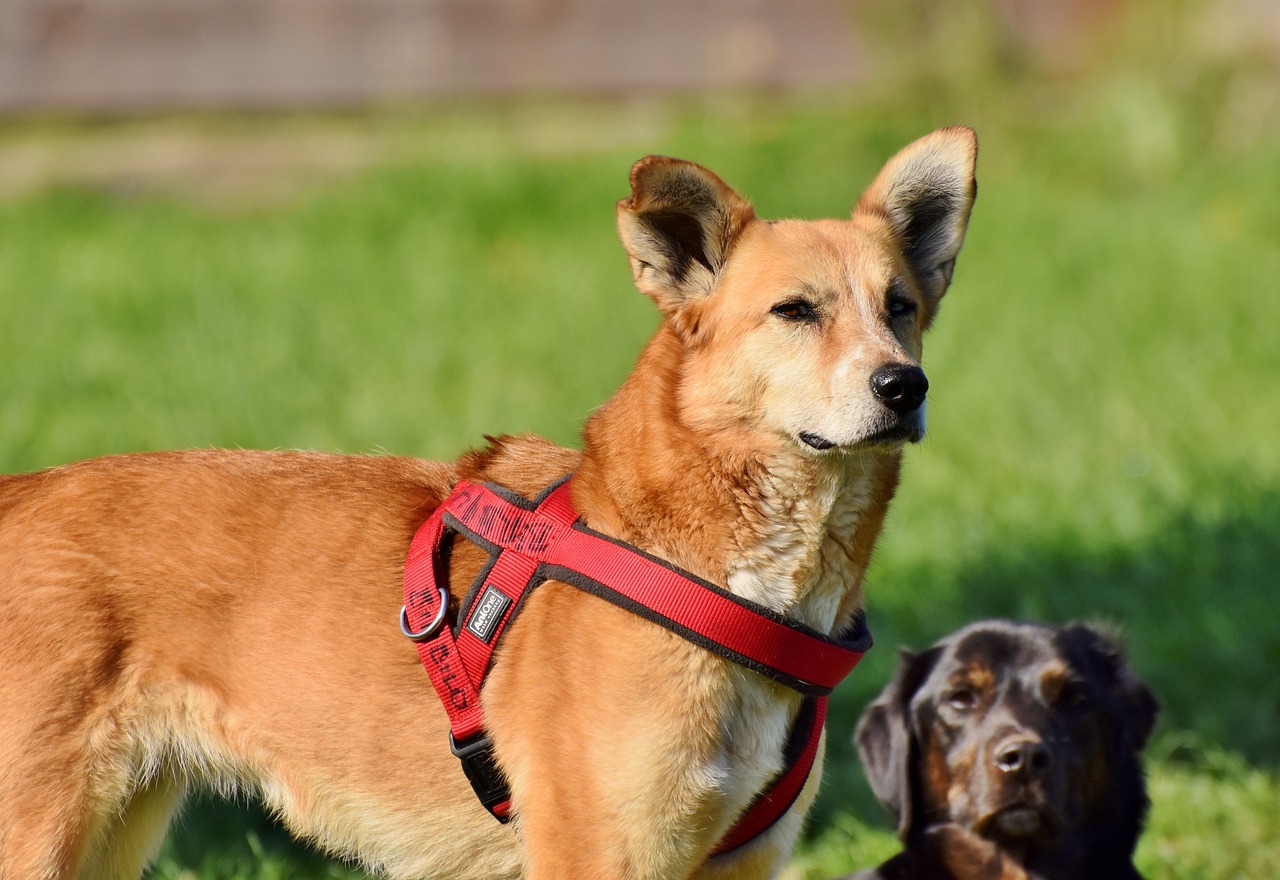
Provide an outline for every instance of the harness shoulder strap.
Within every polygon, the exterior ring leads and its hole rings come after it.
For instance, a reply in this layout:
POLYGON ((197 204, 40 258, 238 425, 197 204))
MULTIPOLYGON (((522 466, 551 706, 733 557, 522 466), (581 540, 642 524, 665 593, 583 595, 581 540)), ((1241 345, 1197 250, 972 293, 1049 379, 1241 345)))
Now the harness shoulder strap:
POLYGON ((482 803, 502 822, 510 816, 510 797, 485 733, 478 692, 503 632, 515 615, 526 592, 553 578, 600 596, 669 629, 692 642, 807 695, 786 747, 786 768, 751 805, 714 852, 723 854, 755 838, 787 812, 809 776, 822 734, 828 694, 869 648, 872 640, 861 615, 847 638, 832 638, 724 590, 639 549, 590 530, 578 521, 567 478, 552 485, 533 503, 500 487, 462 481, 415 535, 406 564, 402 629, 413 641, 451 721, 451 745, 482 803), (491 558, 456 609, 457 626, 450 626, 447 557, 449 542, 458 533, 485 549, 491 558))

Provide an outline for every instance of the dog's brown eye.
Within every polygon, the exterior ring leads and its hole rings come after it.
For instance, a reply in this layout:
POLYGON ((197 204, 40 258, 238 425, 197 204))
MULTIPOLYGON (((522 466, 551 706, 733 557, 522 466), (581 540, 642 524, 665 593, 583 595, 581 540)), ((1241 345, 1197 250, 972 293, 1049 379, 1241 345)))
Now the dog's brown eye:
POLYGON ((1081 709, 1089 703, 1089 696, 1083 687, 1073 684, 1067 684, 1061 691, 1056 702, 1063 709, 1081 709))
POLYGON ((962 712, 968 711, 973 708, 976 703, 976 695, 973 690, 966 688, 956 688, 945 695, 944 699, 947 705, 954 710, 962 712))
POLYGON ((894 319, 902 318, 914 315, 917 309, 916 303, 912 300, 905 298, 896 297, 889 300, 888 305, 888 311, 891 318, 894 319))
POLYGON ((771 309, 771 313, 789 321, 816 322, 819 315, 811 302, 801 299, 785 301, 776 305, 771 309))

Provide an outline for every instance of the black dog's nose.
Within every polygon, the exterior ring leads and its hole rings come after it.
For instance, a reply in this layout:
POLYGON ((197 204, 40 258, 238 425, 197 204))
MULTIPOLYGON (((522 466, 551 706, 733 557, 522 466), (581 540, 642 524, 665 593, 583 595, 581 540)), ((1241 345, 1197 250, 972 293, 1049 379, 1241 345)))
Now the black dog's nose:
POLYGON ((1051 762, 1049 752, 1040 739, 1021 736, 1008 738, 995 748, 994 763, 1000 771, 1011 774, 1035 775, 1047 771, 1051 762))
POLYGON ((880 366, 871 374, 870 383, 874 394, 883 404, 896 413, 903 414, 917 409, 924 402, 928 389, 928 381, 922 369, 916 366, 901 364, 880 366))

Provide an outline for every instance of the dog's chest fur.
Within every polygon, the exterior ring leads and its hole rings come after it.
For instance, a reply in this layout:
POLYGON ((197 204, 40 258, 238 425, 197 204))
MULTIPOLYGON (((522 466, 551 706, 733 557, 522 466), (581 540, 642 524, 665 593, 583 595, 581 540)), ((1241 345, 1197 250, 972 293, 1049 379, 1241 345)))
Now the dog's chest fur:
POLYGON ((815 469, 812 462, 795 463, 783 457, 763 469, 752 482, 743 510, 744 527, 738 542, 738 553, 728 562, 726 583, 732 593, 792 617, 821 632, 830 633, 851 591, 859 589, 860 570, 855 563, 854 537, 863 512, 870 506, 872 493, 871 469, 858 456, 849 456, 822 463, 815 469))
MULTIPOLYGON (((785 460, 770 463, 753 485, 749 504, 744 511, 747 526, 738 556, 729 562, 727 584, 732 593, 792 617, 821 632, 830 633, 851 590, 859 589, 861 572, 854 562, 854 533, 871 500, 872 486, 868 469, 855 456, 828 462, 817 472, 811 466, 802 469, 785 460)), ((766 782, 783 768, 783 752, 801 697, 795 692, 742 668, 731 669, 732 696, 722 718, 723 747, 707 769, 708 780, 731 804, 748 803, 766 782)))

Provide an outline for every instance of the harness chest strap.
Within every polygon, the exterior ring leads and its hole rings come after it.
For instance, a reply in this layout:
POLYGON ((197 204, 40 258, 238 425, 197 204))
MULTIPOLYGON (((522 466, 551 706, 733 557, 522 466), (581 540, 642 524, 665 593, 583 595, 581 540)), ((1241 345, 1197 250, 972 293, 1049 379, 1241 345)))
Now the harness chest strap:
POLYGON ((829 691, 853 668, 872 642, 861 615, 848 638, 834 639, 732 594, 631 546, 589 530, 577 520, 567 478, 554 484, 533 502, 497 486, 462 481, 416 533, 406 563, 402 630, 416 642, 418 653, 450 718, 452 747, 482 803, 501 821, 509 819, 510 795, 485 733, 479 691, 502 633, 518 611, 524 595, 550 578, 588 591, 670 629, 686 639, 806 695, 786 746, 785 769, 757 798, 717 848, 718 855, 753 839, 786 813, 804 785, 817 754, 829 691), (448 621, 447 556, 455 532, 482 547, 491 557, 458 607, 456 624, 448 621))

